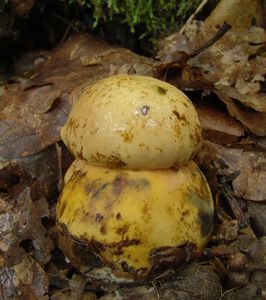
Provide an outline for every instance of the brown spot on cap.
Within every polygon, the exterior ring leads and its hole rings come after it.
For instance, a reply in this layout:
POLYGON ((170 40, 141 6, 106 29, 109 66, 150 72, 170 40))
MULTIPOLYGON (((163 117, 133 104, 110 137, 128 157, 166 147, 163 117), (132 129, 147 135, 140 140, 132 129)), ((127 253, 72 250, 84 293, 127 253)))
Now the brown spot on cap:
POLYGON ((125 131, 121 133, 121 136, 124 142, 128 143, 132 141, 134 137, 133 133, 129 131, 125 131))
POLYGON ((182 216, 186 216, 190 215, 190 210, 188 209, 187 208, 186 210, 182 211, 181 215, 182 213, 182 216))
POLYGON ((157 89, 160 95, 165 95, 167 93, 167 89, 164 88, 160 86, 157 86, 157 89))
POLYGON ((140 113, 143 115, 147 115, 150 109, 150 106, 145 105, 139 109, 140 113))
POLYGON ((187 121, 187 120, 184 114, 181 114, 177 112, 179 111, 174 110, 172 111, 174 115, 175 115, 178 120, 184 123, 188 122, 187 121))
POLYGON ((106 235, 107 231, 106 226, 106 224, 103 224, 100 228, 100 230, 101 234, 106 235))
POLYGON ((104 218, 105 217, 100 214, 98 212, 95 217, 95 221, 98 223, 102 222, 104 218))
POLYGON ((105 155, 98 152, 95 153, 97 154, 92 154, 90 160, 91 158, 91 162, 94 163, 98 165, 106 165, 107 167, 114 168, 121 168, 126 166, 126 163, 122 161, 120 156, 119 154, 115 154, 108 156, 105 155))
POLYGON ((121 215, 122 214, 118 213, 116 215, 116 220, 120 220, 121 219, 121 215))
POLYGON ((116 231, 116 232, 118 235, 122 235, 122 236, 127 232, 129 228, 128 225, 125 225, 125 226, 117 228, 116 231))

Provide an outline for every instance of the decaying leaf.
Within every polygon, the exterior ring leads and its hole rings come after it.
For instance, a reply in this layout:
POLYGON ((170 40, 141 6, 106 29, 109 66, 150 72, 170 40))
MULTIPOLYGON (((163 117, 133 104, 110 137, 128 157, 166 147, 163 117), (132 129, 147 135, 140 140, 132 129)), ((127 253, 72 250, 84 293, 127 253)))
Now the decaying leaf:
POLYGON ((48 276, 38 263, 28 255, 25 255, 18 259, 17 264, 8 267, 4 267, 0 269, 0 292, 2 299, 11 299, 15 300, 19 299, 26 300, 30 299, 35 300, 49 300, 48 293, 48 276))
POLYGON ((221 98, 219 99, 223 100, 227 107, 229 113, 243 124, 252 132, 258 135, 259 136, 265 136, 266 130, 266 113, 256 111, 252 109, 248 109, 248 108, 241 104, 241 102, 231 98, 224 94, 224 93, 220 91, 215 93, 221 98))
POLYGON ((248 213, 250 217, 250 222, 252 225, 258 236, 266 236, 266 206, 264 203, 256 202, 251 202, 249 203, 248 204, 248 213))
POLYGON ((62 148, 61 167, 58 160, 61 159, 57 156, 56 145, 52 145, 40 152, 30 156, 15 159, 7 161, 0 167, 0 187, 3 191, 10 192, 15 185, 19 184, 30 188, 30 197, 34 200, 44 197, 49 200, 58 195, 58 189, 57 189, 59 180, 60 166, 62 170, 63 175, 71 163, 73 159, 72 155, 68 151, 64 145, 62 148))
POLYGON ((226 145, 238 142, 244 135, 244 129, 242 125, 233 118, 223 111, 220 107, 218 108, 211 103, 204 101, 199 101, 194 103, 195 104, 201 123, 203 127, 203 135, 205 139, 221 145, 226 145))
POLYGON ((239 175, 234 178, 232 182, 234 195, 239 198, 242 198, 246 200, 259 201, 266 201, 266 188, 265 184, 266 180, 266 152, 259 150, 246 150, 239 148, 231 148, 205 141, 203 145, 201 153, 199 153, 197 159, 204 168, 208 169, 213 168, 213 162, 217 160, 222 167, 217 169, 217 174, 221 176, 228 176, 239 171, 239 175))
POLYGON ((30 196, 30 192, 29 188, 25 188, 16 195, 12 196, 2 194, 0 200, 1 209, 0 210, 0 248, 1 266, 7 266, 18 263, 18 261, 23 253, 27 252, 31 252, 32 256, 42 265, 48 262, 50 258, 50 253, 54 247, 50 238, 46 235, 46 231, 41 223, 41 219, 49 214, 48 205, 44 197, 34 202, 33 202, 30 196))
POLYGON ((234 31, 242 32, 249 28, 251 24, 255 23, 259 26, 265 26, 265 12, 263 6, 263 1, 259 0, 243 0, 239 1, 231 0, 220 0, 217 5, 210 15, 205 21, 214 26, 223 24, 225 22, 229 23, 232 27, 234 31))
MULTIPOLYGON (((59 140, 59 131, 65 122, 71 106, 65 95, 57 99, 54 104, 52 109, 45 113, 40 114, 38 108, 38 113, 32 113, 33 108, 31 95, 35 93, 38 102, 38 94, 33 89, 24 91, 17 85, 7 91, 1 100, 0 109, 0 160, 13 159, 19 157, 23 157, 31 155, 40 151, 55 142, 59 140)), ((43 97, 42 92, 44 88, 40 88, 41 98, 42 101, 43 97)), ((50 94, 46 96, 50 99, 50 94)))
POLYGON ((72 279, 67 280, 67 284, 65 288, 54 292, 49 299, 54 300, 66 300, 70 299, 85 300, 96 300, 97 298, 95 293, 91 291, 86 290, 86 286, 88 283, 88 278, 87 278, 83 275, 79 275, 72 279))
POLYGON ((21 0, 23 1, 17 0, 10 0, 11 5, 16 14, 21 17, 25 16, 32 8, 34 6, 35 2, 35 0, 21 0))
POLYGON ((179 271, 179 276, 173 275, 170 280, 158 283, 158 288, 155 280, 153 286, 147 285, 142 285, 137 287, 119 288, 114 291, 107 294, 101 299, 105 300, 117 299, 142 299, 146 300, 157 299, 192 299, 190 300, 203 299, 209 300, 214 299, 219 299, 221 292, 221 288, 220 281, 218 277, 211 266, 207 265, 192 264, 179 271))

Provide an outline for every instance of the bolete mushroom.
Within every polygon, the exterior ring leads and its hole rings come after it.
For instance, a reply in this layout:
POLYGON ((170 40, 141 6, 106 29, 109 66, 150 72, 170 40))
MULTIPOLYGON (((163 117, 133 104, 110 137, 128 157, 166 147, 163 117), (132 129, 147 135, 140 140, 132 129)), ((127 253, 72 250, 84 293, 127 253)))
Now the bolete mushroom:
POLYGON ((101 262, 111 268, 116 276, 120 277, 145 278, 153 268, 150 256, 153 250, 164 246, 175 247, 192 244, 198 249, 202 249, 207 242, 212 229, 213 213, 213 205, 212 196, 208 185, 204 177, 195 163, 191 161, 177 170, 173 169, 163 170, 139 170, 111 169, 103 167, 92 166, 83 160, 76 159, 71 166, 65 176, 65 185, 59 200, 57 211, 57 225, 60 235, 60 245, 71 262, 77 267, 92 266, 92 257, 98 257, 101 262))
POLYGON ((86 160, 91 164, 106 167, 132 169, 164 169, 181 166, 190 161, 201 146, 201 127, 197 113, 192 103, 182 91, 167 83, 151 77, 135 75, 116 75, 100 80, 86 89, 80 96, 69 116, 68 120, 61 132, 62 139, 74 156, 86 160))

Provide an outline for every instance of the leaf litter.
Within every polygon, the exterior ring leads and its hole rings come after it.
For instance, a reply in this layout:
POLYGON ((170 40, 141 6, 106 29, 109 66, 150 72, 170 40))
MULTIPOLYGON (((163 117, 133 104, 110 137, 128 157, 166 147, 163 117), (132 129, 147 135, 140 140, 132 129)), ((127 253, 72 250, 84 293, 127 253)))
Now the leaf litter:
POLYGON ((265 77, 266 64, 265 47, 266 38, 263 17, 256 9, 260 1, 245 1, 246 5, 240 5, 241 13, 234 8, 234 1, 222 1, 205 22, 194 22, 181 34, 177 33, 160 42, 156 60, 139 56, 125 49, 109 45, 87 34, 76 35, 43 56, 42 61, 37 63, 23 74, 19 72, 14 79, 16 83, 5 86, 0 100, 0 294, 3 299, 123 299, 133 298, 152 299, 156 298, 187 299, 228 299, 249 298, 264 299, 266 291, 266 253, 265 226, 266 192, 265 185, 266 173, 265 138, 266 134, 265 77), (207 178, 215 198, 216 214, 214 228, 210 242, 201 253, 189 249, 172 249, 173 253, 189 253, 186 262, 180 261, 179 267, 173 267, 150 282, 140 282, 133 284, 116 284, 110 281, 103 282, 89 274, 82 274, 71 265, 57 246, 57 233, 55 227, 55 210, 61 178, 74 158, 60 142, 60 131, 78 95, 86 86, 101 78, 119 73, 143 74, 164 79, 191 94, 203 125, 204 143, 196 159, 207 178), (222 24, 224 20, 233 27, 216 41, 204 49, 203 45, 209 42, 217 32, 217 26, 222 24), (256 16, 257 24, 253 27, 246 7, 256 16), (240 23, 238 15, 243 16, 240 23), (198 54, 189 57, 193 52, 198 54))

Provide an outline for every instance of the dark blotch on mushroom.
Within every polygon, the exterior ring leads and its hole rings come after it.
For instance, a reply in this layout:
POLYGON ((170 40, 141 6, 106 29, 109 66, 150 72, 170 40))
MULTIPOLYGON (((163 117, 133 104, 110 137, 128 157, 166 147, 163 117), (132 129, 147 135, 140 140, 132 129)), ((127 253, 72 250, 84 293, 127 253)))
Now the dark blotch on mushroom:
POLYGON ((120 220, 121 218, 121 214, 119 213, 117 213, 116 218, 116 220, 120 220))
POLYGON ((200 210, 199 209, 198 215, 201 226, 201 234, 204 238, 205 237, 211 232, 213 223, 213 217, 212 213, 206 212, 208 211, 200 210))
POLYGON ((100 228, 100 230, 101 234, 106 235, 107 231, 106 224, 103 224, 100 228))
POLYGON ((105 217, 97 213, 95 217, 95 221, 98 223, 100 223, 104 218, 105 217))
POLYGON ((99 187, 93 190, 93 196, 92 194, 91 199, 96 198, 101 195, 101 194, 106 187, 107 187, 109 183, 105 183, 103 184, 99 187))
POLYGON ((173 113, 179 121, 181 121, 185 123, 187 122, 187 120, 184 114, 180 114, 175 110, 172 111, 173 113))
POLYGON ((167 93, 167 89, 160 87, 162 86, 157 86, 157 89, 160 95, 165 95, 167 93))

